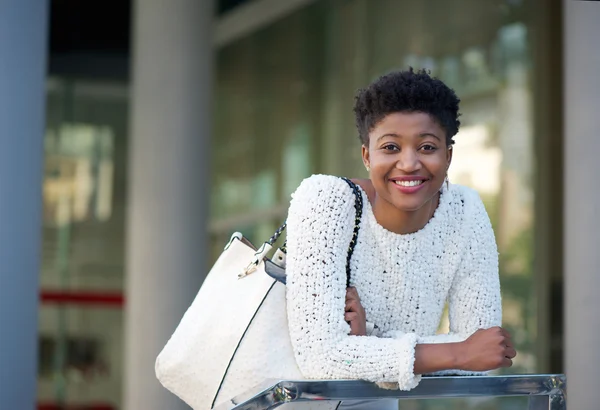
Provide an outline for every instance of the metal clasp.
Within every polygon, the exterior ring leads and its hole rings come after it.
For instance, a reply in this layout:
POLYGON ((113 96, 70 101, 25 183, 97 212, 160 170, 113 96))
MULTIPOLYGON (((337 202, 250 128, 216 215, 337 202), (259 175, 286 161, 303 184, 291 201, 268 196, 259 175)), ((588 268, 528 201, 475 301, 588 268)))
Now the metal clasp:
POLYGON ((272 248, 272 246, 265 242, 257 251, 254 255, 253 260, 244 268, 240 274, 238 274, 238 279, 241 279, 253 273, 257 268, 267 254, 272 248))

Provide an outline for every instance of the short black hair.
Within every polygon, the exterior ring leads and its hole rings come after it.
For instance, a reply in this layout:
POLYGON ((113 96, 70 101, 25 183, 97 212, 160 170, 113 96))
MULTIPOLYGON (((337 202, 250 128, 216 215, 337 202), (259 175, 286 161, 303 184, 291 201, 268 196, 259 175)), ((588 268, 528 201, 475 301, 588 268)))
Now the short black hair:
POLYGON ((354 110, 357 128, 361 142, 368 147, 369 141, 369 134, 378 123, 387 115, 397 112, 422 112, 431 115, 446 132, 446 141, 448 146, 454 143, 453 137, 457 134, 460 125, 459 100, 454 91, 440 80, 433 77, 425 69, 415 71, 412 67, 407 70, 394 72, 384 75, 373 82, 367 87, 358 91, 355 98, 354 110))

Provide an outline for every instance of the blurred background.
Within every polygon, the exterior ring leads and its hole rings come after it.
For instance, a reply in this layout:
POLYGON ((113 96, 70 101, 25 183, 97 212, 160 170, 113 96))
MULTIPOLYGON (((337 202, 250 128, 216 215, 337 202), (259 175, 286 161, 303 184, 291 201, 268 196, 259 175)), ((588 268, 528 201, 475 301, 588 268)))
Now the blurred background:
MULTIPOLYGON (((598 379, 599 353, 585 349, 599 341, 598 303, 589 289, 597 289, 594 211, 600 203, 595 177, 600 167, 592 155, 600 148, 591 125, 600 108, 599 88, 585 76, 600 73, 600 53, 593 39, 600 39, 600 3, 559 0, 109 0, 1 0, 0 7, 0 127, 3 131, 0 160, 0 255, 5 262, 0 269, 0 409, 40 409, 134 410, 186 408, 155 382, 153 362, 233 231, 241 231, 256 243, 266 240, 285 218, 290 195, 302 179, 316 172, 365 178, 352 111, 354 91, 392 69, 426 68, 453 88, 461 99, 462 124, 456 143, 449 180, 478 189, 490 215, 499 246, 505 325, 513 336, 519 354, 510 373, 561 373, 573 368, 580 374, 574 400, 598 379)), ((402 408, 515 408, 515 401, 408 402, 402 408)))

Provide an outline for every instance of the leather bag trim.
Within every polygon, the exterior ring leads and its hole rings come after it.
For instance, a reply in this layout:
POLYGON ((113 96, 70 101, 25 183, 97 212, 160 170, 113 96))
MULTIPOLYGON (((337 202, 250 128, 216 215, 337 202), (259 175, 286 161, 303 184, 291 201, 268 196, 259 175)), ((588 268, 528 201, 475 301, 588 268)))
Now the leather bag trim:
POLYGON ((269 276, 277 281, 282 283, 282 284, 286 285, 286 280, 287 278, 285 269, 268 259, 264 259, 264 265, 265 273, 269 276))
POLYGON ((211 406, 213 408, 220 391, 225 380, 229 369, 242 342, 247 332, 252 324, 255 317, 261 308, 264 302, 277 282, 275 279, 272 284, 269 288, 262 300, 255 311, 252 317, 242 335, 239 340, 237 345, 234 351, 226 368, 221 381, 213 399, 211 406))

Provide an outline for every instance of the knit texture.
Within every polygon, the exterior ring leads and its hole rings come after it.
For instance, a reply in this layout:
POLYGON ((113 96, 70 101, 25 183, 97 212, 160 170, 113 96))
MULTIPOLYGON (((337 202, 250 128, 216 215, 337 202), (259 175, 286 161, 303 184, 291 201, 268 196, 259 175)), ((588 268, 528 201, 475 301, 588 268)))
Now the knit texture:
POLYGON ((344 319, 347 250, 352 236, 355 214, 352 189, 339 177, 315 175, 304 180, 293 195, 288 216, 287 305, 290 336, 299 368, 305 377, 311 379, 359 379, 383 383, 397 383, 400 389, 409 390, 417 386, 421 376, 414 374, 415 347, 417 343, 438 343, 462 341, 479 329, 501 325, 501 304, 497 247, 489 218, 477 193, 469 188, 452 184, 442 190, 438 207, 428 224, 416 233, 401 235, 388 231, 377 222, 366 194, 361 190, 363 197, 363 214, 356 246, 351 261, 351 284, 357 288, 368 321, 378 326, 377 336, 349 336, 350 328, 344 319), (436 335, 446 300, 449 304, 450 335, 436 335))

